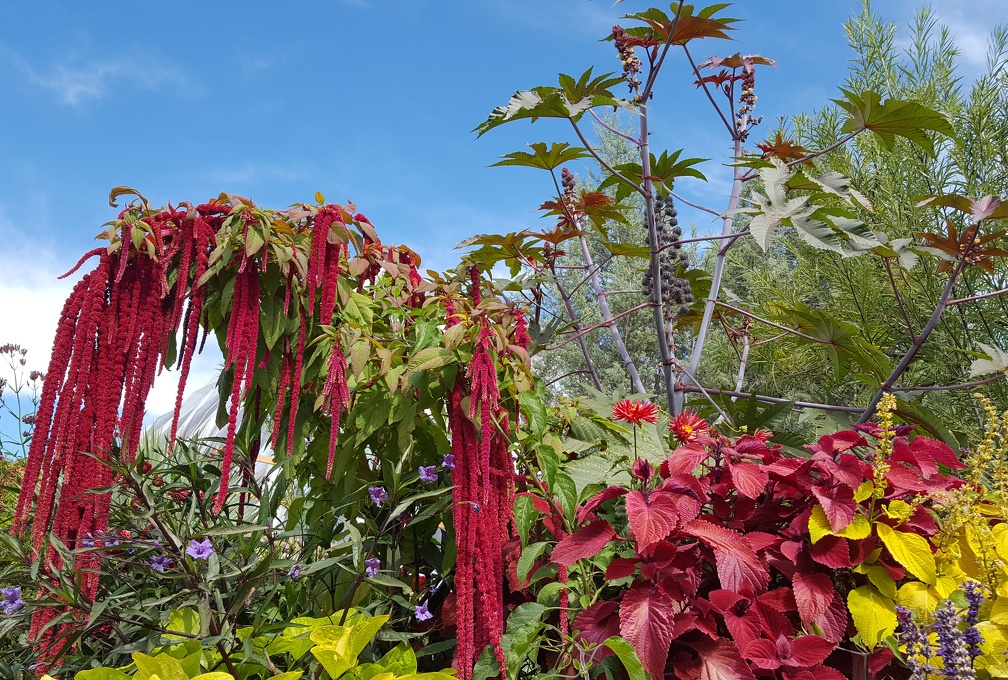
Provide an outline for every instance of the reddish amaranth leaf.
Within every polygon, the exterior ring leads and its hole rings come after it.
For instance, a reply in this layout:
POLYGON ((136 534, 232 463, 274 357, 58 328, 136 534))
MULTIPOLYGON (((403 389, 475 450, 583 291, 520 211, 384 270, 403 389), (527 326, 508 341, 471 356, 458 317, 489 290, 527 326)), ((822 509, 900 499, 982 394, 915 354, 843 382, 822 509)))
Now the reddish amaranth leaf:
POLYGON ((557 543, 552 552, 551 561, 564 566, 571 566, 581 559, 597 555, 616 535, 611 526, 605 520, 596 520, 583 527, 571 535, 564 538, 557 543))
MULTIPOLYGON (((618 613, 619 605, 616 601, 602 601, 594 604, 583 610, 574 620, 573 627, 581 641, 594 645, 602 645, 610 637, 620 635, 620 622, 618 613)), ((595 659, 600 660, 613 654, 607 647, 600 647, 595 654, 595 659)))
POLYGON ((663 677, 666 662, 672 640, 684 631, 682 623, 677 621, 685 611, 683 603, 672 600, 657 588, 636 586, 625 593, 620 605, 620 635, 633 645, 645 669, 655 677, 663 677))
POLYGON ((765 561, 758 557, 744 536, 727 528, 702 519, 697 519, 684 524, 682 531, 699 539, 714 550, 718 573, 722 588, 738 592, 748 589, 756 593, 764 591, 769 583, 769 570, 765 561))
POLYGON ((676 674, 684 680, 754 680, 755 676, 736 645, 732 641, 723 638, 715 640, 705 640, 691 645, 698 653, 698 658, 694 659, 676 658, 676 674))
POLYGON ((834 596, 834 588, 829 576, 822 572, 807 574, 797 570, 792 579, 794 596, 799 614, 805 623, 814 621, 822 616, 826 611, 834 596))
POLYGON ((752 499, 757 499, 768 483, 769 475, 753 463, 742 461, 734 463, 729 462, 728 467, 732 481, 737 489, 742 495, 752 499))
POLYGON ((670 535, 679 525, 679 514, 677 506, 670 494, 653 492, 647 498, 642 492, 634 490, 628 493, 626 497, 626 509, 629 522, 635 538, 641 551, 670 535))
POLYGON ((626 488, 619 486, 609 486, 596 494, 590 499, 578 510, 577 519, 578 523, 583 523, 589 515, 600 505, 607 501, 624 495, 629 492, 626 488))

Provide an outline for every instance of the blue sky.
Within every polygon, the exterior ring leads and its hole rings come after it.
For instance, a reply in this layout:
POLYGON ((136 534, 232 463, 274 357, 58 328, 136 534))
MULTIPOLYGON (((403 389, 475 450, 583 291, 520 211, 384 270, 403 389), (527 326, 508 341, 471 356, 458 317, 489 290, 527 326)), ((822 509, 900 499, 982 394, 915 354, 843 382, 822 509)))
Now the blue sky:
MULTIPOLYGON (((386 241, 405 243, 422 254, 426 266, 445 269, 455 262, 454 244, 473 234, 538 226, 534 208, 553 191, 547 175, 520 168, 488 168, 499 156, 535 141, 571 141, 567 124, 551 121, 510 123, 477 140, 471 130, 515 90, 555 82, 557 72, 578 74, 593 64, 597 72, 619 70, 611 44, 599 41, 622 14, 648 6, 631 0, 614 7, 608 0, 331 0, 327 2, 6 2, 0 10, 0 291, 0 341, 29 346, 32 364, 44 369, 59 308, 70 286, 54 277, 71 266, 115 211, 106 205, 109 188, 125 183, 137 188, 157 204, 187 200, 201 202, 225 190, 274 208, 311 199, 317 189, 337 202, 355 201, 386 241)), ((758 76, 759 110, 769 121, 820 105, 836 94, 850 56, 841 24, 860 9, 860 1, 748 0, 726 12, 743 19, 732 43, 711 40, 692 49, 698 58, 741 51, 776 58, 778 69, 761 69, 758 76)), ((672 52, 653 102, 654 148, 685 148, 686 156, 708 157, 709 184, 685 183, 678 190, 693 199, 721 209, 729 173, 718 165, 728 144, 701 93, 694 89, 682 52, 672 52)), ((965 76, 982 67, 986 36, 993 24, 1008 22, 1008 1, 942 2, 935 9, 959 40, 965 76)), ((917 4, 906 0, 878 0, 873 6, 882 17, 905 26, 917 4)), ((170 405, 171 386, 158 384, 152 412, 170 405)), ((212 360, 192 380, 196 387, 213 372, 212 360)), ((684 211, 705 232, 710 220, 684 211)))

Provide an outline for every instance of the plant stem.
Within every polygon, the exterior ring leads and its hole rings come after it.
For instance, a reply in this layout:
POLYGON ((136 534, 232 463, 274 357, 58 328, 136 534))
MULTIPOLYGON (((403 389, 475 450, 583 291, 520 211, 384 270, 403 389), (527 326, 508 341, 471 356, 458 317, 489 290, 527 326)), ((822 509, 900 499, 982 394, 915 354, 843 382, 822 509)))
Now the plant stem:
MULTIPOLYGON (((728 248, 736 241, 730 240, 719 249, 716 256, 710 291, 705 306, 703 318, 690 356, 689 371, 692 375, 696 373, 704 347, 710 323, 719 294, 726 256, 728 248)), ((742 180, 741 166, 734 167, 734 178, 729 202, 723 218, 722 236, 731 235, 734 218, 732 212, 737 206, 741 192, 742 180)), ((734 140, 734 158, 740 158, 742 151, 742 141, 732 128, 732 133, 734 140)), ((676 392, 674 402, 674 413, 678 414, 682 411, 683 403, 683 396, 682 392, 676 392)))
MULTIPOLYGON (((850 407, 811 402, 795 401, 783 398, 730 390, 707 388, 706 393, 729 396, 747 399, 751 398, 762 403, 776 404, 790 402, 797 408, 805 408, 850 413, 859 413, 863 410, 858 407, 850 407)), ((700 393, 701 389, 695 386, 684 385, 680 384, 677 388, 677 392, 687 392, 700 393)))
MULTIPOLYGON (((735 391, 741 391, 747 366, 748 357, 752 344, 751 344, 749 335, 748 334, 744 336, 744 344, 740 362, 739 370, 737 375, 735 391)), ((732 397, 732 401, 736 401, 736 397, 732 397)))
POLYGON ((831 344, 828 342, 805 334, 798 331, 776 323, 758 316, 746 310, 741 309, 729 304, 718 300, 715 305, 723 307, 764 324, 813 342, 821 344, 831 344))
POLYGON ((597 269, 594 265, 587 240, 583 235, 579 239, 583 256, 588 267, 592 288, 596 295, 598 304, 603 318, 606 323, 614 344, 623 364, 631 379, 634 389, 638 393, 644 393, 645 389, 642 383, 635 365, 626 347, 619 329, 613 321, 613 316, 607 301, 606 295, 602 288, 597 273, 597 269))
POLYGON ((610 125, 604 121, 595 113, 593 109, 589 108, 588 111, 590 114, 600 126, 612 133, 627 140, 633 144, 639 146, 640 141, 610 125))
POLYGON ((669 191, 669 195, 684 204, 699 210, 706 212, 715 216, 716 217, 721 217, 721 213, 713 209, 692 202, 684 198, 673 191, 669 191))
POLYGON ((558 292, 564 304, 573 325, 576 335, 574 336, 578 342, 586 365, 586 369, 590 375, 593 383, 597 390, 601 391, 602 387, 600 381, 589 352, 583 331, 580 326, 576 310, 574 308, 570 298, 565 292, 561 282, 554 270, 553 273, 558 292))
POLYGON ((901 295, 898 290, 892 270, 891 266, 887 258, 882 258, 895 298, 904 320, 907 326, 908 332, 911 339, 916 335, 906 309, 901 295))
POLYGON ((623 311, 613 316, 611 320, 602 322, 586 327, 582 328, 573 336, 546 348, 548 350, 556 349, 563 346, 576 339, 582 338, 587 333, 602 327, 613 323, 618 319, 632 313, 653 305, 653 302, 645 302, 623 311))
MULTIPOLYGON (((852 139, 866 128, 859 128, 859 129, 846 135, 834 143, 821 150, 812 153, 807 156, 786 163, 786 167, 790 168, 825 154, 842 146, 852 139)), ((743 182, 751 180, 758 176, 758 172, 754 172, 746 174, 742 178, 743 182)))
POLYGON ((885 394, 890 391, 896 382, 900 378, 930 334, 937 325, 946 307, 953 291, 955 283, 965 266, 978 233, 978 228, 961 254, 957 263, 953 270, 931 317, 920 333, 912 342, 910 347, 894 370, 882 385, 864 410, 858 421, 859 424, 867 421, 874 413, 878 403, 885 394))
POLYGON ((654 327, 658 342, 665 394, 668 406, 672 405, 675 397, 674 384, 672 372, 672 356, 666 331, 662 305, 662 285, 660 263, 660 254, 652 184, 649 178, 651 173, 648 122, 648 112, 646 104, 642 103, 640 120, 642 177, 643 181, 642 194, 644 195, 645 217, 648 233, 648 244, 650 251, 650 267, 652 278, 652 302, 654 306, 654 327))
POLYGON ((986 298, 1002 295, 1008 293, 1008 288, 1004 288, 992 292, 961 298, 950 300, 946 304, 946 306, 952 306, 967 302, 970 302, 986 298))

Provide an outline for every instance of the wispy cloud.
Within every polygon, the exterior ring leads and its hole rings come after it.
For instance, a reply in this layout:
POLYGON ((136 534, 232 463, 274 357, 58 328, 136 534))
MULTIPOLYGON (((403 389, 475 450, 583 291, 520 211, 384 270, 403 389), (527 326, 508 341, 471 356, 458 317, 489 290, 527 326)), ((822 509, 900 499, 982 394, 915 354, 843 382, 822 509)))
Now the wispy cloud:
POLYGON ((181 71, 172 65, 161 63, 146 55, 121 55, 109 58, 81 57, 68 57, 44 66, 32 64, 16 51, 0 46, 0 58, 14 65, 24 73, 30 83, 54 94, 61 103, 75 107, 89 100, 99 99, 107 95, 117 84, 148 90, 152 90, 169 85, 182 85, 188 80, 181 71))

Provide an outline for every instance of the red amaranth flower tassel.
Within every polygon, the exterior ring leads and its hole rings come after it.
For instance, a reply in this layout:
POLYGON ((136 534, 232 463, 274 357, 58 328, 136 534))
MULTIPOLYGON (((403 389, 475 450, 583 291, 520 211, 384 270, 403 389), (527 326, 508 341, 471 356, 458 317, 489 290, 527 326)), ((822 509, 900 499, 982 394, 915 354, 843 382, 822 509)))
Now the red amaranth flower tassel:
POLYGON ((346 360, 337 342, 333 346, 329 364, 329 371, 323 392, 324 397, 328 405, 331 416, 330 439, 325 479, 330 480, 338 439, 341 412, 349 405, 349 395, 346 376, 346 360))

